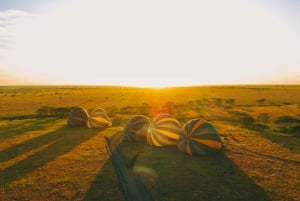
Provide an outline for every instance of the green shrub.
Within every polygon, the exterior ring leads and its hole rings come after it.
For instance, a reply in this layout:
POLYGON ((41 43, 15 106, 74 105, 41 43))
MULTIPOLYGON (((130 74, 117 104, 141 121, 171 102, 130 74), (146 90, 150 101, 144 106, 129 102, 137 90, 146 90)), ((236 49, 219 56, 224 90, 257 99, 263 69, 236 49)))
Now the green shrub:
POLYGON ((236 121, 241 124, 245 127, 246 127, 250 128, 254 126, 255 120, 252 116, 247 113, 241 112, 233 112, 235 116, 236 121))
POLYGON ((276 124, 289 124, 300 123, 300 120, 296 118, 289 116, 285 115, 287 116, 282 116, 278 117, 275 121, 276 124))
POLYGON ((300 137, 300 120, 296 118, 289 116, 279 116, 275 121, 279 129, 279 131, 285 133, 297 136, 298 137, 300 137))
POLYGON ((295 135, 296 137, 300 137, 300 125, 295 125, 297 126, 292 126, 290 129, 291 134, 295 135))
POLYGON ((56 108, 54 107, 44 106, 37 109, 35 113, 36 113, 37 117, 44 117, 53 116, 57 116, 61 117, 69 115, 69 114, 71 111, 72 107, 60 107, 56 108))

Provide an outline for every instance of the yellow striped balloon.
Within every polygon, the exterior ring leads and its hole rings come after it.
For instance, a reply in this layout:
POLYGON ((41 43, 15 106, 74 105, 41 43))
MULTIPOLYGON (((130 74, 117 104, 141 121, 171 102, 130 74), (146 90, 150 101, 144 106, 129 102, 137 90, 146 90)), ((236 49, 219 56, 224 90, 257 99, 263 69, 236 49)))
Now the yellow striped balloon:
POLYGON ((161 114, 156 117, 153 120, 151 125, 151 129, 147 136, 147 143, 154 146, 159 146, 174 145, 178 144, 182 130, 182 128, 178 120, 177 120, 170 114, 161 114))
POLYGON ((180 141, 178 145, 178 149, 182 152, 186 153, 190 155, 206 155, 206 154, 219 152, 222 148, 222 144, 220 136, 218 132, 214 127, 213 125, 202 119, 194 119, 189 121, 184 125, 183 130, 183 134, 180 141))
POLYGON ((72 127, 77 127, 86 126, 86 124, 88 120, 88 113, 85 108, 81 107, 76 107, 72 109, 70 114, 68 118, 68 125, 72 127))
POLYGON ((112 123, 109 117, 106 112, 101 108, 100 108, 93 110, 90 114, 87 123, 87 127, 90 128, 102 128, 107 127, 112 125, 112 123))
POLYGON ((146 137, 149 131, 150 123, 150 122, 149 118, 143 115, 137 115, 133 117, 126 123, 123 133, 124 137, 124 140, 136 142, 146 142, 146 137))

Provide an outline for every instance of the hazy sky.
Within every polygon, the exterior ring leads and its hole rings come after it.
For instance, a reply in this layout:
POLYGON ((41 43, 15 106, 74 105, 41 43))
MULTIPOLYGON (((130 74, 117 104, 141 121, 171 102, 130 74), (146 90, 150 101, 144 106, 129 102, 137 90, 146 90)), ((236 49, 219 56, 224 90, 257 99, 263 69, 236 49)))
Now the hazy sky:
POLYGON ((149 1, 137 0, 119 1, 81 0, 0 0, 0 75, 11 75, 26 79, 31 79, 38 83, 73 84, 99 84, 122 85, 153 86, 246 83, 261 82, 273 82, 289 78, 287 81, 300 83, 300 1, 294 0, 209 0, 205 1, 197 0, 153 0, 149 1))

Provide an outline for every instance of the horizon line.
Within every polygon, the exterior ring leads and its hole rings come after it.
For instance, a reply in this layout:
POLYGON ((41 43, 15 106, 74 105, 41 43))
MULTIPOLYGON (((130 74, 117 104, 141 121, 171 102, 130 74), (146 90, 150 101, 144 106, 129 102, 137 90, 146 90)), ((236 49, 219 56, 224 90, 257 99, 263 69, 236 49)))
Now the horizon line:
POLYGON ((0 87, 116 87, 135 88, 152 88, 154 89, 167 88, 196 87, 221 87, 242 86, 300 86, 300 83, 226 83, 224 84, 218 83, 214 84, 199 84, 195 85, 195 84, 188 85, 158 86, 147 86, 131 85, 127 85, 107 84, 0 84, 0 87))

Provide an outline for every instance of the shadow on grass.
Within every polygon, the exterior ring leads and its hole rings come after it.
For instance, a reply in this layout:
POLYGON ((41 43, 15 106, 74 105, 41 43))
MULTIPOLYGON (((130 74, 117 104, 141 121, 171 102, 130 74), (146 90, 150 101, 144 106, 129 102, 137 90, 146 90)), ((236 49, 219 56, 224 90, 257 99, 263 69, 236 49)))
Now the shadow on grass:
POLYGON ((288 163, 291 163, 296 165, 300 165, 300 161, 295 160, 286 158, 279 157, 274 154, 275 155, 266 154, 250 150, 246 148, 230 144, 225 145, 228 147, 235 147, 233 148, 237 149, 241 151, 237 151, 225 148, 226 152, 228 152, 240 155, 249 156, 257 156, 268 159, 272 160, 277 161, 288 163))
POLYGON ((300 152, 300 145, 299 147, 300 142, 300 138, 290 135, 284 135, 276 133, 264 132, 260 132, 260 136, 264 137, 265 138, 283 146, 291 150, 298 152, 300 152))
POLYGON ((100 129, 73 128, 66 127, 65 125, 57 130, 29 140, 6 149, 0 152, 0 162, 7 161, 33 150, 38 149, 36 153, 34 153, 25 159, 21 161, 16 163, 0 172, 0 187, 18 179, 40 167, 41 167, 52 161, 56 158, 70 151, 75 147, 79 145, 92 137, 98 133, 100 129))
POLYGON ((240 124, 233 124, 229 122, 231 124, 234 126, 244 129, 247 129, 251 131, 255 131, 258 135, 273 142, 281 145, 293 151, 300 152, 300 148, 299 144, 300 142, 300 138, 292 135, 286 134, 282 134, 273 132, 266 130, 255 129, 243 126, 240 124))
MULTIPOLYGON (((9 121, 3 126, 2 127, 0 131, 0 140, 2 139, 9 138, 21 135, 29 131, 38 131, 43 129, 49 127, 49 125, 52 125, 60 119, 56 118, 44 118, 42 119, 33 119, 19 120, 9 121)), ((0 159, 1 161, 1 157, 0 159)))
MULTIPOLYGON (((158 148, 143 144, 124 142, 119 145, 119 148, 128 159, 132 158, 137 152, 141 153, 136 162, 136 167, 141 167, 156 173, 155 175, 145 172, 144 177, 140 172, 140 176, 150 180, 155 180, 155 184, 151 186, 150 190, 152 195, 155 200, 165 201, 169 200, 176 201, 186 200, 191 201, 196 201, 207 200, 211 201, 218 200, 228 200, 232 201, 239 200, 258 200, 266 201, 270 199, 266 192, 260 187, 223 153, 218 154, 220 155, 198 157, 186 155, 178 151, 177 147, 173 146, 158 148)), ((85 197, 85 201, 100 200, 105 201, 124 200, 118 186, 118 182, 116 177, 110 160, 108 160, 101 171, 95 179, 85 197)), ((152 183, 146 181, 147 184, 152 183)))

